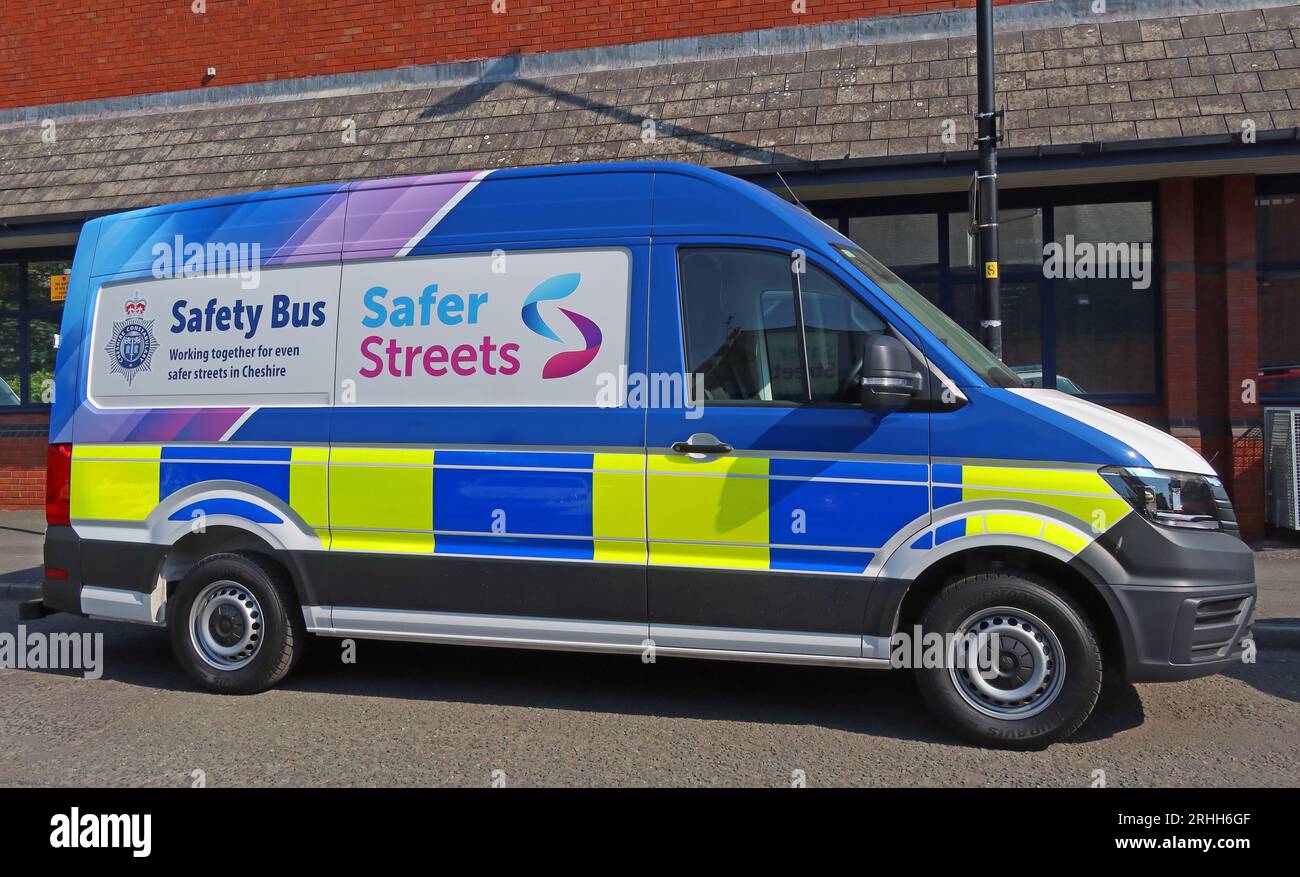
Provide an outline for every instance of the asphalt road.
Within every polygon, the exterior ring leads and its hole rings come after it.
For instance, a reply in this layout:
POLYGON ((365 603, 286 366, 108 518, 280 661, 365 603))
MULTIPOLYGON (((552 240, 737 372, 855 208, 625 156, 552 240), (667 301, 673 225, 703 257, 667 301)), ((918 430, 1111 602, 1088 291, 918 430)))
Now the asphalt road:
MULTIPOLYGON (((358 642, 356 664, 342 663, 339 640, 313 639, 307 660, 279 689, 250 698, 221 697, 197 692, 174 664, 164 630, 57 615, 29 624, 30 630, 103 632, 105 663, 100 680, 62 671, 0 670, 0 785, 190 786, 198 769, 208 786, 341 785, 489 786, 496 770, 507 786, 788 786, 800 770, 808 786, 1089 786, 1100 769, 1108 786, 1300 786, 1300 651, 1261 649, 1258 662, 1225 676, 1178 684, 1112 687, 1092 720, 1075 739, 1035 754, 986 751, 954 742, 927 716, 909 678, 902 673, 671 660, 645 666, 637 658, 358 642)), ((16 631, 15 599, 0 597, 0 632, 16 631)))

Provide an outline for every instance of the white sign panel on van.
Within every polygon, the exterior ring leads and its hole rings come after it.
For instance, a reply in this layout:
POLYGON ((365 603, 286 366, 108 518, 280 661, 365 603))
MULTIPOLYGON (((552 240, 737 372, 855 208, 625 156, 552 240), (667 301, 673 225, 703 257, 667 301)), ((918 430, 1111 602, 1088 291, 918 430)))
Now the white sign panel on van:
POLYGON ((338 400, 365 406, 596 406, 598 374, 616 374, 627 361, 631 253, 621 247, 406 258, 345 264, 343 270, 337 361, 338 400))
POLYGON ((219 277, 200 276, 126 281, 104 284, 96 297, 90 354, 89 397, 97 407, 212 407, 250 405, 325 405, 331 401, 339 269, 337 265, 271 268, 261 271, 259 288, 247 290, 239 276, 219 277))

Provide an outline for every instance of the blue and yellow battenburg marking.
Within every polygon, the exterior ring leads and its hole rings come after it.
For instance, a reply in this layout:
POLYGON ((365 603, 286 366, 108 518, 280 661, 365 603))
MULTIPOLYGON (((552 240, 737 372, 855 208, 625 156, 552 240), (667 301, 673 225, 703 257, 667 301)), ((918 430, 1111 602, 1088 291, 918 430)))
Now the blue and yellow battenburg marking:
POLYGON ((648 529, 650 564, 862 574, 878 551, 898 531, 928 512, 928 471, 924 463, 867 462, 737 456, 698 460, 671 453, 649 457, 648 490, 650 513, 648 529))
POLYGON ((912 549, 929 549, 965 536, 988 534, 1014 535, 1042 539, 1075 555, 1131 511, 1129 504, 1114 492, 1097 471, 1090 469, 1062 469, 1016 466, 940 464, 933 465, 933 506, 937 516, 945 508, 961 503, 988 500, 1014 500, 1042 506, 1075 519, 1080 529, 1093 535, 1088 537, 1049 518, 1019 511, 1000 511, 972 514, 941 524, 912 543, 912 549))
MULTIPOLYGON (((328 449, 323 447, 171 446, 136 444, 104 445, 74 445, 71 514, 77 520, 144 521, 163 500, 191 486, 226 481, 237 489, 249 485, 289 506, 328 545, 328 509, 326 496, 328 449)), ((284 523, 283 518, 259 502, 233 497, 219 497, 177 508, 169 516, 169 520, 188 520, 198 513, 240 517, 259 523, 284 523)))
POLYGON ((162 446, 161 445, 74 445, 72 515, 79 520, 144 521, 160 502, 194 485, 227 483, 234 491, 251 486, 248 497, 210 497, 174 509, 168 519, 185 522, 197 513, 230 515, 265 524, 285 523, 269 505, 286 505, 317 534, 323 547, 352 551, 451 554, 646 563, 643 454, 439 450, 403 448, 337 447, 162 446), (258 494, 270 495, 276 503, 261 502, 258 494))
POLYGON ((889 461, 847 461, 738 455, 703 459, 674 454, 485 451, 383 447, 283 447, 120 444, 73 446, 72 518, 142 522, 167 498, 196 485, 225 484, 234 492, 252 486, 245 496, 209 497, 173 509, 168 519, 182 522, 199 514, 232 516, 267 525, 286 523, 278 509, 288 509, 318 537, 322 549, 406 554, 444 554, 723 568, 861 574, 892 539, 925 521, 932 505, 937 518, 961 504, 984 500, 1018 500, 1079 521, 1077 530, 1026 509, 977 510, 927 529, 909 542, 911 549, 927 550, 966 536, 995 533, 1042 539, 1075 554, 1130 511, 1126 502, 1093 470, 889 461))

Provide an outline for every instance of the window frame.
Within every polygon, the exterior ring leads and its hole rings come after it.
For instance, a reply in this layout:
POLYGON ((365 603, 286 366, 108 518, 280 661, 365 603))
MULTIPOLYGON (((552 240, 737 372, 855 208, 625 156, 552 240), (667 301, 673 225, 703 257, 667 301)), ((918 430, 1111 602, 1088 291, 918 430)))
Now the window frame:
POLYGON ((898 329, 833 272, 827 265, 823 264, 802 248, 783 249, 759 244, 699 242, 675 245, 675 250, 679 320, 679 337, 682 345, 683 367, 687 373, 687 393, 694 393, 694 381, 690 379, 689 344, 687 334, 687 312, 682 254, 686 250, 709 250, 754 251, 772 254, 787 260, 792 281, 796 337, 803 373, 803 385, 806 397, 803 401, 746 399, 709 400, 690 400, 703 405, 725 407, 812 408, 843 409, 860 408, 860 402, 817 401, 812 398, 812 386, 803 309, 801 275, 794 270, 791 253, 797 249, 803 254, 805 261, 821 270, 857 303, 864 307, 886 327, 887 331, 899 337, 898 329))
POLYGON ((33 262, 64 260, 69 262, 70 269, 76 247, 70 246, 33 248, 0 249, 0 263, 18 264, 18 303, 17 308, 0 302, 0 321, 14 321, 17 326, 17 346, 19 387, 13 388, 20 399, 20 405, 0 407, 0 414, 31 413, 49 413, 53 404, 34 401, 31 386, 31 340, 30 325, 33 320, 49 320, 55 322, 55 335, 60 335, 64 304, 45 301, 33 304, 28 274, 28 265, 33 262))
MULTIPOLYGON (((1164 397, 1164 300, 1160 234, 1161 220, 1158 194, 1155 183, 1143 182, 1079 187, 1060 187, 1003 190, 999 195, 1000 207, 1008 210, 1037 208, 1042 210, 1043 244, 1055 240, 1055 208, 1065 206, 1141 202, 1150 204, 1152 220, 1152 361, 1153 391, 1149 393, 1086 393, 1078 398, 1108 406, 1160 404, 1164 397)), ((867 199, 843 199, 808 203, 810 210, 848 238, 852 217, 933 214, 937 225, 939 259, 936 267, 897 274, 908 284, 934 284, 938 292, 936 303, 948 316, 954 316, 955 289, 978 281, 973 268, 952 267, 949 234, 952 216, 964 213, 968 207, 966 194, 961 192, 867 199)), ((1053 388, 1057 379, 1056 280, 1044 275, 1041 266, 1035 271, 1021 265, 1004 268, 1001 279, 1005 283, 1036 283, 1039 289, 1042 386, 1053 388)))
MULTIPOLYGON (((1293 197, 1300 201, 1300 175, 1275 175, 1257 177, 1255 198, 1256 246, 1256 307, 1259 307, 1259 287, 1260 275, 1266 271, 1300 271, 1300 260, 1265 261, 1258 256, 1265 250, 1265 239, 1259 232, 1259 200, 1272 197, 1287 196, 1293 197)), ((1287 406, 1300 403, 1300 392, 1271 394, 1265 399, 1262 389, 1259 395, 1260 404, 1266 406, 1287 406)), ((1255 367, 1257 378, 1265 366, 1258 360, 1255 367)), ((1257 337, 1257 349, 1263 346, 1257 337)))

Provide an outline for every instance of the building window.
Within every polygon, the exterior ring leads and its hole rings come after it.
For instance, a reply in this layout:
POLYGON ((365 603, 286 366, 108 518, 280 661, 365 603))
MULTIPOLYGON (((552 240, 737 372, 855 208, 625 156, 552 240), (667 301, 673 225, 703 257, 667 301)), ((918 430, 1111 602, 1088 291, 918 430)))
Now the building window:
POLYGON ((1290 180, 1290 192, 1262 193, 1257 199, 1257 273, 1259 344, 1259 378, 1260 400, 1265 403, 1300 403, 1300 182, 1290 180))
MULTIPOLYGON (((1005 361, 1028 385, 1049 387, 1111 403, 1148 402, 1156 398, 1159 385, 1158 262, 1155 251, 1153 192, 1141 186, 1062 190, 1009 190, 1003 193, 1000 217, 1001 304, 1005 361), (1055 262, 1044 256, 1045 245, 1055 244, 1061 258, 1055 262)), ((815 207, 820 216, 839 223, 840 230, 878 258, 978 338, 979 287, 964 195, 821 204, 815 207)))
POLYGON ((1085 272, 1093 277, 1054 278, 1057 384, 1064 379, 1088 395, 1156 395, 1153 339, 1156 335, 1152 206, 1149 201, 1061 206, 1054 209, 1054 239, 1062 248, 1061 252, 1081 269, 1090 258, 1094 268, 1085 272))
POLYGON ((52 402, 55 359, 55 342, 61 321, 63 302, 51 299, 51 277, 70 271, 72 254, 68 249, 42 251, 0 251, 0 409, 47 407, 52 402))

